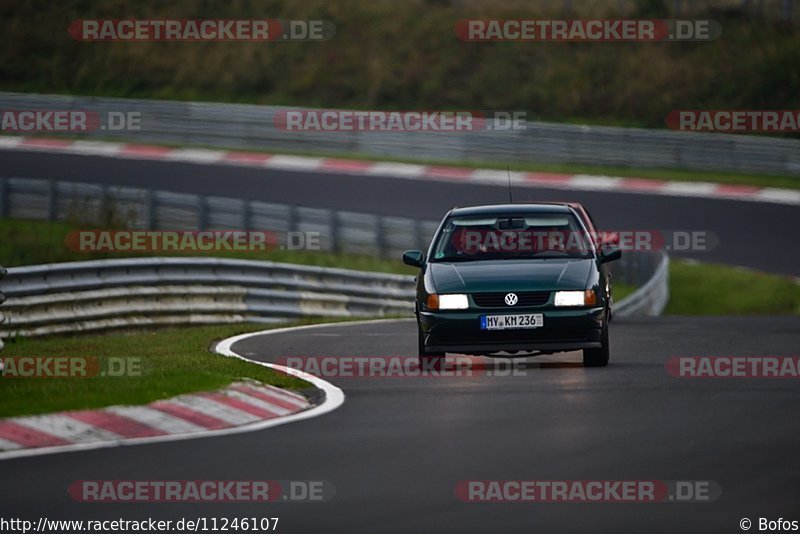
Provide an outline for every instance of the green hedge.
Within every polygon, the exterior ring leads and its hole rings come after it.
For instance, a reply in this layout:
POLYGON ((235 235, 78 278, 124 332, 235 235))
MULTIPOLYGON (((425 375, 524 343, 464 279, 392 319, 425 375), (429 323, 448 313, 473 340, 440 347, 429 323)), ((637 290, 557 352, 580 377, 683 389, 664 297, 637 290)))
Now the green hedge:
MULTIPOLYGON (((157 98, 363 108, 525 110, 533 117, 562 121, 582 121, 662 127, 667 111, 680 108, 800 108, 800 43, 797 26, 756 21, 731 11, 700 9, 694 4, 693 17, 711 16, 723 24, 723 37, 711 43, 465 43, 458 40, 453 31, 456 20, 469 17, 500 18, 553 16, 564 2, 450 2, 442 0, 329 0, 226 2, 187 0, 142 2, 66 0, 45 5, 35 0, 20 0, 0 5, 5 31, 1 46, 0 89, 11 90, 157 98), (91 18, 325 18, 337 25, 337 35, 327 42, 213 43, 97 43, 73 41, 66 30, 72 19, 91 18)), ((613 16, 617 2, 574 2, 578 16, 613 16)), ((673 2, 650 0, 640 2, 626 16, 656 16, 673 2)))

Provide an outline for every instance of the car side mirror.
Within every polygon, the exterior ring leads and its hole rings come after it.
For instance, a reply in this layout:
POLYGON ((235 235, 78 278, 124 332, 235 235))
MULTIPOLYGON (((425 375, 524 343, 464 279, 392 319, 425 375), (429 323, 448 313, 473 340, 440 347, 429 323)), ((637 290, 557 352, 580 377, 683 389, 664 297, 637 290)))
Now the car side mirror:
POLYGON ((424 263, 422 251, 418 250, 408 250, 403 253, 402 259, 404 264, 416 267, 422 267, 424 263))
POLYGON ((605 263, 621 259, 621 249, 617 245, 609 243, 605 243, 600 250, 600 262, 605 263))

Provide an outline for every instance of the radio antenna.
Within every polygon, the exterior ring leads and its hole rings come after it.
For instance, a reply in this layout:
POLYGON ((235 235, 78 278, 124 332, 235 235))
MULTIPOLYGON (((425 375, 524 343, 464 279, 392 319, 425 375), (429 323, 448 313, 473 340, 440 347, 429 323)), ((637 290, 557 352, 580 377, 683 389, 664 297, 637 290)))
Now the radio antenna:
POLYGON ((511 185, 510 167, 508 165, 507 167, 508 181, 508 185, 509 203, 513 204, 513 199, 511 185))

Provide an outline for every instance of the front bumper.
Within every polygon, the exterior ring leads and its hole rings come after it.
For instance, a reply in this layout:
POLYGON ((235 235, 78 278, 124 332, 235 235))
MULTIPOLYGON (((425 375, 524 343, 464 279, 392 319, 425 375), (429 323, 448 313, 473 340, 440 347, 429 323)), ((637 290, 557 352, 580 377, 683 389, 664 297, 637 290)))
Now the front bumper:
POLYGON ((603 306, 594 308, 563 309, 522 308, 511 310, 471 310, 439 312, 420 312, 418 318, 425 340, 426 350, 433 352, 456 352, 464 354, 485 354, 503 351, 530 351, 557 352, 601 347, 601 333, 605 317, 603 306), (536 329, 521 329, 494 331, 480 330, 480 317, 484 315, 501 315, 510 314, 540 313, 544 314, 544 326, 536 329))

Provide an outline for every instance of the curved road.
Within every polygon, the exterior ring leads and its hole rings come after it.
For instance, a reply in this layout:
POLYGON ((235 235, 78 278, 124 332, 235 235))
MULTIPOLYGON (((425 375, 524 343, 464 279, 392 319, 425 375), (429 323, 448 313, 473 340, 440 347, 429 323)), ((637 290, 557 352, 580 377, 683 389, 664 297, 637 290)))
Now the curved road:
MULTIPOLYGON (((4 461, 0 497, 4 516, 74 519, 128 519, 212 516, 280 516, 280 532, 737 532, 741 517, 791 518, 797 511, 800 431, 796 414, 800 393, 794 380, 693 380, 672 378, 664 371, 666 357, 690 355, 795 355, 799 318, 666 318, 615 322, 612 326, 612 365, 604 369, 583 369, 578 363, 525 368, 522 377, 346 378, 331 379, 348 393, 343 407, 323 417, 255 433, 175 443, 126 447, 4 461), (71 501, 65 490, 72 481, 84 479, 292 479, 327 480, 336 487, 336 497, 327 503, 225 504, 81 504, 71 501), (463 479, 611 479, 714 480, 722 487, 722 498, 708 503, 587 504, 465 503, 454 498, 454 485, 463 479)), ((271 361, 286 355, 331 355, 400 356, 414 354, 416 340, 413 320, 330 326, 249 338, 234 345, 233 350, 252 359, 271 361)), ((561 356, 558 361, 578 362, 578 353, 561 356)))
MULTIPOLYGON (((692 380, 671 378, 663 367, 668 356, 737 355, 796 355, 800 317, 664 318, 616 321, 612 325, 612 365, 604 369, 585 369, 577 365, 579 353, 533 359, 567 363, 526 367, 522 376, 439 378, 330 379, 346 391, 346 404, 324 417, 244 435, 10 460, 2 462, 1 517, 84 519, 280 516, 279 532, 738 532, 741 517, 797 518, 800 431, 796 414, 800 393, 794 380, 692 380), (336 498, 328 503, 223 504, 78 504, 65 492, 71 482, 83 479, 229 479, 327 480, 336 487, 336 498), (610 479, 715 480, 722 488, 722 497, 711 503, 601 504, 469 504, 457 500, 452 490, 463 479, 610 479)), ((436 219, 451 206, 506 200, 504 187, 419 181, 380 176, 370 177, 40 153, 0 151, 0 168, 6 176, 47 177, 258 199, 318 207, 436 219)), ((795 234, 798 207, 726 200, 524 188, 515 190, 516 199, 576 200, 587 204, 602 228, 704 230, 719 236, 719 248, 691 257, 799 276, 800 252, 795 234)), ((408 356, 416 353, 416 336, 412 320, 360 325, 340 325, 252 337, 234 345, 234 350, 251 359, 271 361, 286 355, 343 356, 408 356)))
MULTIPOLYGON (((450 207, 507 201, 506 186, 412 180, 387 176, 357 176, 333 173, 264 169, 176 162, 123 159, 106 157, 2 150, 0 154, 0 172, 7 176, 47 178, 152 188, 172 191, 246 198, 316 207, 435 220, 439 220, 450 207)), ((517 187, 514 192, 517 200, 568 200, 582 202, 588 207, 602 229, 706 231, 718 238, 719 245, 713 250, 681 254, 694 259, 754 268, 800 277, 800 242, 795 231, 800 209, 796 206, 694 197, 662 196, 594 191, 570 191, 532 187, 517 187)))

